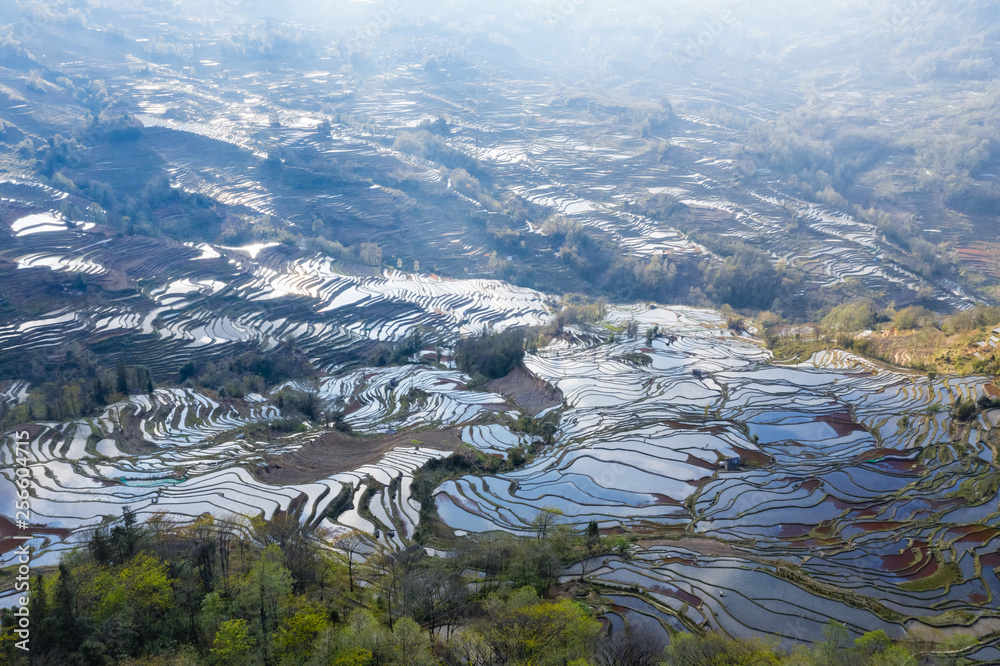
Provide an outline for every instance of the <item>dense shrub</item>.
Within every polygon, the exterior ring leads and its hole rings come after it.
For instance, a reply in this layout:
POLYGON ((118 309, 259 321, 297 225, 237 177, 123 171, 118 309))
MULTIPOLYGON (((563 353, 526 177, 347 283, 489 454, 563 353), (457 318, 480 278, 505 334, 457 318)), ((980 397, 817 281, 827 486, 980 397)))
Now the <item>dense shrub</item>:
POLYGON ((501 333, 489 334, 476 338, 463 338, 455 347, 456 363, 459 369, 474 377, 490 379, 503 377, 513 369, 523 359, 525 338, 523 329, 511 329, 501 333))

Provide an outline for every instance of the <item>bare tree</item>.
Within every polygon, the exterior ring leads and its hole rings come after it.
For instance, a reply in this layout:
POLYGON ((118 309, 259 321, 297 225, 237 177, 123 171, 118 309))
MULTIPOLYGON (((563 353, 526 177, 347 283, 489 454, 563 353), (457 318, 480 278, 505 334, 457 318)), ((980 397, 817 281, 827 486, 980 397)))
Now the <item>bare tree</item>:
POLYGON ((275 513, 270 520, 255 518, 250 521, 252 527, 249 537, 262 548, 266 548, 269 544, 276 544, 284 555, 286 565, 294 578, 296 594, 302 594, 307 586, 315 580, 319 555, 318 547, 312 537, 312 528, 300 521, 298 517, 287 511, 275 513))
POLYGON ((594 651, 594 665, 599 666, 654 666, 660 663, 663 655, 664 643, 663 636, 659 634, 647 624, 637 624, 627 623, 625 627, 598 641, 594 651))
POLYGON ((336 547, 346 553, 350 590, 353 594, 354 590, 354 578, 353 573, 354 555, 357 554, 364 543, 364 540, 360 532, 354 530, 345 534, 335 541, 336 547))
POLYGON ((560 509, 553 507, 543 507, 536 515, 531 524, 536 529, 536 537, 541 540, 546 538, 548 532, 558 521, 562 517, 563 513, 560 509))

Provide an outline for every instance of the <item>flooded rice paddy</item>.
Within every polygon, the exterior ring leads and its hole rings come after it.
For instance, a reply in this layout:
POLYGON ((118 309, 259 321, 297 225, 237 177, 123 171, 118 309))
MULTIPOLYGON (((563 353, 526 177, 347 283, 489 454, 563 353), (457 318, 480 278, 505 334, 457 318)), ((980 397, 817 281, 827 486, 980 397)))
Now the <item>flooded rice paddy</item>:
MULTIPOLYGON (((467 476, 441 484, 433 495, 440 517, 459 534, 502 530, 530 536, 538 513, 558 509, 559 521, 581 529, 594 519, 608 535, 625 530, 650 538, 620 555, 578 564, 566 576, 584 576, 616 594, 616 607, 664 626, 713 626, 739 636, 775 634, 790 642, 819 639, 824 623, 835 618, 857 632, 881 628, 899 638, 925 624, 963 624, 994 616, 1000 586, 995 413, 986 411, 967 424, 955 424, 944 405, 981 394, 985 380, 976 377, 936 379, 885 369, 841 351, 822 352, 800 364, 780 365, 750 336, 730 334, 721 315, 708 309, 616 307, 607 314, 610 322, 641 321, 639 337, 608 342, 581 331, 526 356, 525 367, 563 393, 555 440, 522 469, 502 475, 467 476), (719 461, 738 456, 743 464, 735 470, 719 469, 719 461), (662 334, 648 344, 643 332, 655 324, 662 334), (658 534, 689 535, 675 545, 658 534), (636 353, 651 359, 636 366, 636 353)), ((415 468, 447 451, 417 443, 392 449, 376 462, 306 483, 271 484, 259 480, 265 458, 298 449, 323 432, 322 423, 272 444, 236 436, 246 426, 275 420, 279 411, 262 395, 243 400, 214 399, 191 389, 159 389, 112 406, 100 417, 31 428, 36 521, 73 531, 70 537, 39 536, 34 544, 47 562, 129 504, 145 517, 161 510, 177 516, 257 514, 293 509, 304 519, 337 532, 360 528, 384 547, 403 548, 414 534, 419 508, 409 491, 415 468), (332 521, 324 514, 344 492, 352 496, 350 508, 332 521), (361 498, 371 477, 385 485, 362 511, 361 498)), ((503 415, 517 412, 501 395, 467 390, 467 378, 456 370, 419 366, 366 369, 289 386, 317 393, 325 409, 340 409, 359 437, 403 430, 419 443, 421 428, 456 428, 462 443, 499 455, 531 438, 513 431, 503 415)), ((163 300, 216 290, 216 284, 182 280, 156 294, 163 300)), ((490 283, 472 282, 450 286, 450 295, 474 293, 489 299, 490 283)), ((519 311, 544 312, 544 305, 520 293, 519 311)), ((330 306, 318 280, 314 287, 293 287, 330 306)), ((264 280, 245 293, 266 295, 273 281, 264 280)), ((407 307, 412 292, 401 288, 395 307, 407 307)), ((20 387, 11 383, 1 395, 16 401, 20 387)), ((435 284, 414 283, 415 292, 434 294, 435 284)), ((2 454, 8 470, 13 445, 7 439, 2 454)))
MULTIPOLYGON (((880 628, 897 637, 937 624, 983 634, 999 614, 997 410, 955 424, 947 410, 955 399, 981 396, 985 378, 936 378, 894 371, 832 349, 796 365, 780 365, 751 337, 731 334, 721 314, 697 308, 612 307, 608 326, 641 325, 635 339, 577 331, 526 357, 527 370, 562 393, 555 440, 522 469, 503 475, 467 476, 441 484, 433 495, 440 517, 459 535, 500 530, 528 535, 539 512, 558 509, 559 521, 581 530, 593 519, 609 535, 627 531, 648 537, 621 554, 578 564, 565 574, 598 582, 612 595, 618 617, 642 618, 658 627, 716 626, 740 637, 774 633, 789 642, 817 640, 831 618, 858 632, 880 628), (648 344, 643 333, 655 324, 662 334, 648 344), (739 457, 738 469, 720 469, 718 462, 739 457)), ((450 279, 392 271, 350 276, 330 259, 273 242, 231 246, 112 235, 92 222, 69 223, 57 212, 68 195, 45 185, 9 176, 0 186, 4 208, 21 211, 0 228, 0 259, 26 277, 15 286, 26 300, 49 298, 55 305, 0 324, 0 345, 8 354, 114 342, 126 363, 147 365, 156 377, 172 377, 187 360, 204 362, 293 340, 327 376, 290 387, 317 393, 325 410, 341 410, 363 443, 398 430, 413 436, 369 463, 305 483, 264 482, 275 457, 311 447, 326 429, 321 423, 268 443, 251 435, 280 417, 270 398, 223 399, 190 389, 158 389, 111 406, 95 418, 30 426, 34 522, 70 532, 36 536, 37 564, 49 564, 128 504, 146 518, 160 511, 181 518, 292 512, 334 534, 356 528, 369 534, 369 547, 401 548, 410 545, 420 509, 410 493, 414 470, 449 451, 421 444, 421 431, 455 429, 461 442, 492 455, 532 441, 510 427, 517 410, 501 395, 467 389, 469 379, 449 365, 356 369, 357 358, 378 341, 398 341, 419 327, 438 331, 445 345, 457 335, 551 322, 554 302, 540 292, 486 279, 450 279), (83 276, 116 296, 112 302, 44 292, 40 271, 83 276), (348 508, 332 520, 327 510, 346 495, 348 508), (384 485, 361 505, 370 478, 384 485)), ((866 288, 906 303, 917 292, 930 293, 944 309, 965 308, 976 299, 947 279, 933 283, 884 258, 888 249, 873 228, 834 208, 800 200, 776 180, 743 185, 728 154, 744 137, 692 113, 673 120, 669 139, 647 138, 620 122, 601 120, 572 105, 554 84, 499 77, 488 84, 429 83, 421 66, 399 67, 364 89, 320 60, 314 77, 289 69, 228 71, 224 79, 199 79, 158 64, 139 86, 120 62, 91 63, 143 120, 143 145, 162 159, 174 185, 301 230, 318 216, 338 224, 346 245, 377 236, 385 251, 430 262, 445 276, 484 275, 489 241, 472 219, 483 207, 457 194, 434 163, 392 149, 395 136, 428 118, 449 117, 448 146, 479 162, 495 188, 569 217, 637 257, 662 253, 698 261, 709 253, 679 230, 633 210, 651 194, 664 195, 692 210, 696 220, 724 220, 733 234, 802 269, 815 289, 857 278, 866 288), (266 177, 259 162, 273 146, 336 159, 360 178, 328 192, 297 191, 266 177), (384 179, 388 172, 441 189, 419 216, 384 179), (338 122, 322 134, 315 99, 336 98, 338 122)), ((26 398, 28 377, 0 383, 0 400, 11 405, 26 398)), ((121 164, 96 162, 93 178, 123 183, 121 164)), ((9 479, 14 443, 7 436, 0 451, 1 473, 9 479)), ((1000 659, 996 638, 974 656, 982 661, 1000 659)), ((556 260, 540 255, 540 273, 562 271, 556 260)), ((734 103, 747 116, 767 113, 749 101, 734 103)), ((700 90, 679 88, 674 93, 697 101, 700 90)), ((0 497, 10 507, 13 484, 4 483, 0 497)))

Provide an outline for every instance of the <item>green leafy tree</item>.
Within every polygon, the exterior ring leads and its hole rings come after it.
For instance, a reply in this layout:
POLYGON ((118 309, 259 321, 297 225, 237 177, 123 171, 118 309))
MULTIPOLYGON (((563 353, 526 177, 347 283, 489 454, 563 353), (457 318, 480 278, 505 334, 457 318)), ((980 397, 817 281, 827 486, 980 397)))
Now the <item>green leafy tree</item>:
POLYGON ((232 604, 233 609, 238 616, 247 621, 250 631, 265 662, 270 662, 274 653, 273 638, 283 614, 283 601, 291 595, 293 584, 292 575, 283 564, 283 558, 280 546, 270 543, 260 554, 249 570, 235 585, 232 604))
POLYGON ((592 617, 584 606, 572 601, 548 602, 540 601, 534 589, 525 587, 515 591, 506 598, 493 594, 484 603, 484 619, 469 631, 468 637, 463 636, 460 650, 470 663, 530 664, 537 666, 562 665, 589 656, 591 642, 600 630, 601 624, 592 617))
POLYGON ((371 651, 361 648, 351 648, 336 657, 332 662, 332 666, 372 666, 375 662, 374 657, 371 651))
POLYGON ((409 618, 403 618, 394 623, 389 651, 389 664, 396 666, 434 666, 438 663, 433 654, 430 638, 420 627, 416 622, 409 618))
POLYGON ((703 635, 691 634, 678 634, 674 636, 665 651, 666 663, 672 666, 768 666, 781 664, 780 657, 773 648, 758 641, 750 641, 728 638, 717 632, 709 632, 703 635))
POLYGON ((822 321, 822 326, 826 329, 836 332, 845 333, 851 333, 872 328, 876 323, 878 314, 873 303, 869 299, 840 304, 833 308, 822 321))
POLYGON ((588 525, 586 531, 586 543, 588 550, 594 550, 600 542, 600 533, 598 524, 595 520, 591 520, 588 525))
POLYGON ((147 552, 141 552, 121 566, 101 568, 87 583, 87 592, 90 600, 89 615, 103 635, 108 635, 107 641, 110 650, 113 646, 133 656, 141 655, 146 645, 153 645, 164 632, 163 623, 174 606, 172 585, 175 581, 168 576, 168 563, 147 552))
POLYGON ((520 329, 511 329, 501 333, 484 335, 478 338, 462 338, 455 347, 456 364, 459 369, 475 377, 479 376, 488 379, 500 378, 510 372, 524 357, 524 331, 520 329))
POLYGON ((305 663, 310 659, 317 638, 327 625, 326 613, 317 606, 302 599, 302 607, 299 611, 283 620, 275 635, 274 641, 279 663, 294 666, 305 663))
POLYGON ((84 638, 82 623, 76 608, 76 585, 70 570, 63 562, 59 564, 59 575, 54 588, 52 608, 47 617, 49 622, 42 626, 44 634, 48 636, 50 641, 49 647, 57 652, 72 653, 80 646, 84 638))
POLYGON ((214 664, 238 666, 253 663, 254 657, 254 640, 251 635, 246 619, 233 619, 222 623, 215 635, 210 653, 214 664))
POLYGON ((354 664, 382 663, 388 658, 388 654, 391 648, 392 640, 391 634, 378 620, 372 612, 366 609, 359 609, 352 613, 345 624, 338 633, 336 638, 337 652, 334 663, 354 664), (368 661, 363 660, 367 657, 368 661))
POLYGON ((893 326, 901 330, 916 329, 934 325, 936 318, 935 314, 927 308, 920 306, 909 306, 895 313, 893 317, 893 326))

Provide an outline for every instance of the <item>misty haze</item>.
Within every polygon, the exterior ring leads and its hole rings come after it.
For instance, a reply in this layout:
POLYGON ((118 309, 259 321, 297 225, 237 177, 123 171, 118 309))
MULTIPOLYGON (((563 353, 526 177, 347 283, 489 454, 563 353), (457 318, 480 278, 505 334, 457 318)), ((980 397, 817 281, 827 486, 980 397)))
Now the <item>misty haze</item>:
POLYGON ((734 664, 841 665, 1000 664, 1000 2, 963 0, 689 1, 519 0, 505 3, 410 0, 5 0, 0 14, 0 664, 633 666, 734 664))

